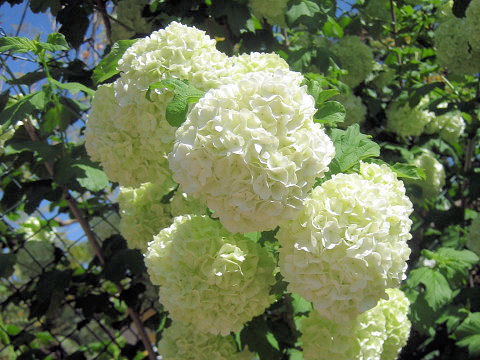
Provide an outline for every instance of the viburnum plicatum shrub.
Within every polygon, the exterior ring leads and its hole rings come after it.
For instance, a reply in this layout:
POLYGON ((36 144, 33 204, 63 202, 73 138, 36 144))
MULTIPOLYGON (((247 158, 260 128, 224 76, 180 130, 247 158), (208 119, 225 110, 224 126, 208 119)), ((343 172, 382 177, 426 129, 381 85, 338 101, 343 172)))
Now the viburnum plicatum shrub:
POLYGON ((435 157, 434 153, 426 149, 422 149, 421 153, 415 157, 413 164, 417 167, 423 169, 425 175, 425 179, 412 181, 413 183, 421 187, 423 198, 429 198, 434 197, 439 195, 442 189, 445 184, 445 171, 443 166, 435 157))
POLYGON ((167 360, 248 360, 252 360, 255 356, 247 350, 240 352, 237 349, 237 345, 233 337, 229 335, 226 336, 214 335, 206 333, 200 333, 190 326, 179 322, 175 322, 162 333, 162 338, 158 345, 158 350, 162 355, 162 359, 167 360))
POLYGON ((386 108, 386 116, 387 120, 386 125, 386 129, 402 137, 415 136, 419 136, 425 131, 425 127, 431 122, 434 117, 433 113, 427 110, 422 110, 422 106, 426 103, 427 99, 425 98, 418 104, 412 108, 408 103, 404 104, 397 102, 393 102, 386 108))
POLYGON ((225 230, 219 222, 204 215, 187 215, 176 217, 171 226, 160 231, 149 245, 145 260, 152 283, 160 286, 160 296, 162 303, 169 312, 172 319, 188 323, 200 331, 215 334, 228 335, 231 331, 240 331, 244 323, 261 314, 273 300, 270 294, 270 287, 275 282, 274 273, 275 266, 273 258, 263 247, 240 234, 232 234, 225 230))
POLYGON ((333 359, 344 360, 395 360, 408 339, 411 325, 407 317, 409 302, 402 291, 398 289, 387 289, 388 298, 380 300, 375 307, 351 319, 346 323, 342 323, 322 317, 318 312, 312 311, 307 318, 302 321, 301 326, 302 335, 299 339, 303 348, 303 356, 305 360, 328 360, 333 359))
POLYGON ((466 124, 460 112, 458 111, 453 111, 437 116, 433 117, 432 121, 426 126, 425 132, 429 134, 437 134, 444 140, 449 143, 457 143, 461 135, 463 135, 464 131, 466 127, 466 124))
POLYGON ((280 245, 280 269, 287 282, 289 290, 312 302, 316 311, 324 317, 339 322, 344 322, 375 306, 378 300, 386 296, 385 289, 399 286, 401 281, 405 279, 406 262, 411 252, 406 242, 412 237, 409 232, 412 222, 408 217, 413 210, 412 204, 406 195, 404 185, 386 165, 360 163, 360 173, 334 175, 332 179, 313 189, 298 217, 281 226, 277 235, 280 245))
MULTIPOLYGON (((346 174, 338 170, 339 163, 334 161, 337 151, 320 119, 316 119, 316 99, 309 93, 311 84, 299 73, 290 70, 288 64, 276 54, 257 53, 228 56, 216 49, 214 40, 198 29, 173 22, 169 26, 137 41, 125 51, 118 63, 119 75, 112 84, 100 86, 95 94, 86 129, 86 148, 92 159, 100 162, 111 180, 119 182, 120 230, 130 247, 137 248, 145 255, 145 263, 152 283, 160 286, 159 299, 173 321, 159 344, 159 352, 165 359, 212 358, 218 359, 251 358, 252 354, 237 352, 237 344, 227 335, 240 331, 280 298, 274 289, 284 277, 289 290, 312 302, 317 313, 340 326, 366 312, 388 297, 387 289, 399 286, 405 275, 412 207, 402 183, 388 166, 356 161, 356 166, 346 174), (181 121, 172 121, 172 111, 178 115, 179 100, 184 94, 175 85, 196 95, 188 99, 181 121), (269 246, 265 245, 261 231, 267 231, 273 237, 269 246), (333 163, 336 172, 323 179, 333 163)), ((357 37, 348 37, 332 46, 350 74, 343 79, 354 87, 364 80, 373 68, 373 56, 370 49, 357 37), (359 52, 351 60, 347 58, 350 41, 359 52)), ((338 97, 347 107, 347 123, 362 122, 367 111, 360 98, 350 93, 338 97)), ((365 354, 375 354, 387 340, 384 336, 360 343, 365 354)), ((386 321, 384 315, 374 326, 385 333, 386 321)), ((350 347, 352 336, 343 344, 350 347)), ((344 343, 341 336, 334 341, 344 343)))

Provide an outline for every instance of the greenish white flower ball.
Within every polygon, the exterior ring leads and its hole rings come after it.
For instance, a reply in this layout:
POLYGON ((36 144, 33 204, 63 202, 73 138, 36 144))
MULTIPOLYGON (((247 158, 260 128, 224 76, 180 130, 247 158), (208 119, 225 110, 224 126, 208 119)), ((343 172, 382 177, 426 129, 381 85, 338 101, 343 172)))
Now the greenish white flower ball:
POLYGON ((270 1, 260 0, 249 0, 249 6, 253 14, 260 20, 264 18, 271 25, 278 25, 282 27, 286 27, 285 17, 285 13, 287 9, 288 0, 274 0, 270 1))
POLYGON ((85 132, 86 141, 85 145, 90 158, 101 163, 110 180, 118 182, 123 186, 135 187, 146 182, 153 182, 162 183, 171 177, 166 156, 172 147, 176 129, 168 124, 165 117, 165 108, 172 96, 167 93, 158 96, 155 102, 151 102, 144 98, 138 91, 129 105, 119 106, 115 97, 113 88, 111 84, 100 86, 95 93, 85 132))
POLYGON ((177 189, 170 202, 170 211, 172 216, 175 217, 181 215, 191 214, 198 215, 207 215, 207 208, 204 202, 199 199, 194 198, 193 196, 189 195, 181 190, 182 189, 177 189))
POLYGON ((121 217, 120 226, 120 231, 122 235, 126 240, 129 247, 139 249, 144 253, 146 252, 148 243, 153 240, 153 236, 157 234, 164 228, 169 226, 172 222, 169 204, 163 203, 162 200, 169 192, 173 190, 172 183, 167 182, 162 184, 147 183, 143 184, 138 188, 129 188, 121 187, 118 199, 121 217))
POLYGON ((324 318, 314 310, 301 324, 302 335, 299 339, 303 346, 303 355, 305 360, 395 360, 400 350, 407 342, 411 324, 407 318, 409 303, 403 292, 397 289, 387 289, 388 299, 382 300, 373 308, 354 318, 347 323, 340 323, 324 318))
POLYGON ((466 245, 470 250, 474 252, 478 255, 480 256, 480 216, 477 216, 474 220, 473 218, 471 225, 469 226, 466 238, 466 245))
POLYGON ((432 121, 427 125, 426 129, 425 129, 427 133, 438 133, 442 139, 450 143, 454 143, 458 142, 459 137, 463 134, 466 126, 464 119, 459 111, 454 111, 438 116, 434 117, 432 121))
POLYGON ((288 284, 289 291, 297 293, 312 303, 321 316, 337 322, 345 322, 363 312, 374 307, 379 299, 386 297, 385 289, 398 286, 404 278, 410 251, 407 242, 411 237, 410 230, 412 222, 408 217, 413 210, 412 204, 406 195, 404 185, 386 165, 361 163, 359 174, 338 174, 314 189, 297 218, 281 226, 277 236, 281 246, 279 263, 281 272, 288 284))
POLYGON ((341 77, 340 80, 353 88, 360 84, 372 72, 374 61, 372 50, 365 44, 362 41, 358 36, 345 36, 338 41, 338 43, 334 44, 331 48, 332 53, 337 56, 340 62, 340 67, 348 71, 348 74, 341 77))
POLYGON ((163 331, 162 338, 158 344, 158 351, 163 360, 252 360, 255 356, 247 350, 240 352, 237 350, 237 346, 232 336, 223 336, 200 332, 190 326, 180 322, 174 321, 172 325, 163 331))
POLYGON ((425 180, 416 180, 412 182, 422 188, 423 197, 429 198, 433 198, 439 195, 442 189, 445 184, 445 171, 443 165, 436 159, 434 154, 430 150, 423 149, 420 155, 419 155, 414 159, 413 164, 418 167, 424 170, 425 174, 425 180))
POLYGON ((360 125, 364 123, 366 119, 367 108, 362 102, 361 97, 356 96, 351 93, 346 94, 341 94, 337 96, 332 99, 337 101, 344 105, 346 112, 345 120, 339 124, 340 127, 345 128, 353 124, 358 124, 360 125))
POLYGON ((169 162, 174 178, 188 194, 204 199, 209 207, 229 231, 246 233, 273 229, 281 222, 293 217, 302 206, 302 202, 318 177, 322 177, 334 155, 334 146, 321 127, 312 121, 315 112, 313 96, 308 95, 304 86, 299 86, 295 73, 278 70, 274 73, 262 72, 248 74, 240 81, 208 91, 189 113, 187 119, 177 131, 173 152, 169 156, 169 162))
POLYGON ((264 248, 240 234, 234 235, 225 230, 219 222, 206 216, 185 215, 176 217, 172 225, 162 230, 149 245, 145 261, 152 283, 160 286, 160 301, 165 307, 173 320, 188 323, 201 332, 224 335, 240 330, 245 322, 262 313, 271 303, 273 299, 268 293, 275 280, 273 273, 275 266, 274 260, 264 248))
POLYGON ((391 103, 386 110, 386 114, 387 120, 386 129, 402 137, 413 136, 420 136, 424 131, 426 126, 432 121, 434 114, 426 110, 422 110, 421 106, 425 103, 421 101, 418 105, 413 108, 410 107, 408 103, 403 105, 395 102, 391 103))

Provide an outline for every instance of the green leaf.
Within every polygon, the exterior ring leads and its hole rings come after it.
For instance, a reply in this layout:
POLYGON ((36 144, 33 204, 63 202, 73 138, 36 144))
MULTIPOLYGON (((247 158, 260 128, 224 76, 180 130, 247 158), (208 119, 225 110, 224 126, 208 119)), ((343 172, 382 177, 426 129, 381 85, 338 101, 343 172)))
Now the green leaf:
POLYGON ((464 321, 458 327, 455 332, 455 336, 458 338, 457 345, 463 347, 468 347, 469 353, 471 357, 480 355, 480 312, 476 312, 474 313, 470 313, 464 321))
POLYGON ((407 282, 409 286, 415 287, 422 283, 425 287, 425 299, 427 303, 432 309, 434 311, 436 311, 452 300, 453 294, 447 280, 439 271, 426 267, 420 267, 422 268, 415 269, 411 271, 410 276, 407 282))
POLYGON ((14 267, 16 260, 15 254, 11 253, 3 254, 4 253, 0 254, 0 278, 7 278, 12 275, 14 271, 14 267))
POLYGON ((23 53, 31 51, 34 52, 37 50, 38 41, 30 40, 24 37, 0 37, 0 53, 4 52, 23 53))
POLYGON ((96 167, 82 163, 72 164, 72 167, 76 167, 84 171, 84 177, 77 177, 77 180, 80 185, 89 190, 95 192, 99 191, 107 187, 109 183, 108 177, 106 175, 102 170, 96 167))
POLYGON ((413 180, 420 180, 425 179, 425 174, 423 170, 424 169, 422 169, 410 164, 400 163, 396 162, 394 165, 390 166, 392 170, 396 173, 398 178, 403 178, 413 180))
POLYGON ((69 91, 72 95, 74 95, 81 91, 91 96, 95 93, 95 91, 78 82, 71 82, 63 83, 58 81, 54 79, 50 79, 50 82, 57 86, 58 88, 69 91))
POLYGON ((286 14, 287 21, 291 24, 293 24, 302 17, 313 17, 320 12, 320 7, 315 2, 307 0, 298 1, 287 10, 286 14))
POLYGON ((295 315, 304 314, 306 314, 312 310, 312 303, 304 299, 300 296, 294 293, 291 294, 292 301, 291 301, 294 312, 295 315))
POLYGON ((330 165, 330 173, 335 174, 345 172, 357 164, 362 160, 372 157, 377 157, 380 153, 380 146, 374 142, 366 135, 360 132, 358 124, 354 124, 345 130, 337 129, 332 130, 331 138, 335 146, 336 152, 335 156, 330 165))
POLYGON ((14 103, 6 107, 0 114, 0 123, 2 126, 2 131, 5 131, 10 125, 15 126, 18 121, 22 121, 28 116, 32 114, 34 110, 41 110, 45 107, 46 101, 46 97, 44 91, 38 91, 20 98, 14 103))
POLYGON ((344 122, 346 111, 343 105, 336 101, 328 101, 323 103, 319 106, 314 118, 314 121, 321 124, 331 124, 340 122, 344 122))
POLYGON ((445 87, 445 83, 441 82, 431 82, 433 83, 424 84, 417 86, 411 93, 409 97, 409 106, 413 108, 414 107, 418 104, 423 97, 432 91, 438 88, 442 89, 445 87))
POLYGON ((323 32, 326 37, 335 37, 339 38, 343 37, 343 28, 336 22, 334 18, 328 16, 327 20, 324 25, 323 28, 323 32))
POLYGON ((112 256, 105 265, 104 270, 104 274, 106 279, 113 281, 120 281, 127 275, 127 271, 133 275, 140 275, 146 270, 142 254, 138 250, 126 249, 121 249, 112 256))
POLYGON ((436 264, 442 271, 448 279, 458 282, 466 281, 470 269, 479 262, 479 257, 471 251, 467 250, 456 250, 452 248, 444 247, 434 252, 426 249, 422 250, 422 255, 429 259, 435 260, 436 264))
POLYGON ((101 60, 94 70, 92 78, 96 84, 101 83, 107 80, 120 72, 117 69, 118 62, 121 58, 127 49, 136 42, 136 39, 133 40, 121 40, 117 42, 113 45, 109 54, 101 60))
POLYGON ((185 80, 170 78, 172 79, 167 79, 151 84, 146 94, 147 99, 151 100, 151 92, 157 89, 167 89, 173 92, 174 96, 167 106, 166 111, 166 118, 169 124, 175 127, 179 127, 185 120, 187 115, 188 109, 190 104, 195 103, 204 95, 203 91, 197 89, 185 80))
POLYGON ((48 35, 47 42, 45 43, 40 43, 40 46, 46 50, 52 52, 65 50, 69 50, 70 48, 66 40, 64 35, 59 33, 52 33, 48 35))
POLYGON ((5 148, 5 155, 11 155, 27 151, 27 152, 31 152, 42 160, 47 161, 53 161, 60 153, 60 145, 51 145, 45 142, 31 141, 22 141, 24 142, 11 141, 5 148))

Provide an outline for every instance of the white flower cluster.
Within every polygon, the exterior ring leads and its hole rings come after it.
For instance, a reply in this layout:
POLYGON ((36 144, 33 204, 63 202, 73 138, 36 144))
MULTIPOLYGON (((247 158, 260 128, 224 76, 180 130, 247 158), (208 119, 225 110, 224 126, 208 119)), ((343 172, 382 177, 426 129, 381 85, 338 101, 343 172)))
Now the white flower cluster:
POLYGON ((238 353, 236 342, 232 336, 224 336, 201 333, 190 326, 177 322, 173 322, 173 324, 162 333, 162 338, 158 345, 158 350, 164 360, 252 360, 255 356, 247 350, 238 353))
POLYGON ((276 0, 272 1, 258 0, 249 0, 248 4, 251 9, 252 13, 260 20, 264 18, 271 25, 278 25, 282 27, 286 26, 285 18, 285 14, 287 7, 288 0, 276 0))
POLYGON ((275 281, 273 273, 275 267, 274 260, 265 249, 242 235, 234 235, 225 230, 219 222, 206 216, 187 215, 176 217, 172 225, 162 230, 149 245, 145 260, 152 283, 160 286, 160 296, 162 303, 169 312, 173 320, 191 324, 201 332, 224 335, 240 330, 245 322, 262 313, 273 300, 269 293, 270 287, 275 281))
POLYGON ((345 36, 332 46, 331 50, 335 56, 339 59, 341 67, 349 72, 339 79, 353 88, 360 84, 372 71, 374 63, 374 59, 372 51, 369 46, 363 43, 361 39, 357 36, 345 36))
POLYGON ((423 169, 425 174, 425 180, 417 180, 411 181, 422 188, 422 192, 423 198, 434 198, 440 194, 442 188, 445 184, 445 171, 443 165, 436 159, 434 154, 430 151, 426 149, 423 149, 420 155, 419 155, 414 159, 413 164, 419 168, 423 169))
POLYGON ((409 232, 412 222, 408 217, 413 210, 412 204, 406 195, 404 185, 386 165, 361 163, 360 174, 338 174, 314 189, 298 217, 281 227, 277 235, 280 245, 280 269, 288 285, 288 289, 313 302, 314 307, 322 316, 338 322, 344 322, 373 307, 381 297, 385 297, 385 289, 398 286, 405 277, 406 263, 410 253, 407 242, 411 237, 409 232))
POLYGON ((339 124, 340 127, 345 128, 353 124, 358 124, 360 125, 364 123, 366 119, 367 108, 363 103, 361 97, 356 96, 350 92, 346 94, 341 94, 337 96, 332 99, 337 101, 344 105, 346 112, 345 120, 339 124))
POLYGON ((459 137, 464 133, 466 125, 464 119, 459 111, 454 111, 438 116, 434 117, 432 121, 428 124, 425 129, 426 133, 430 134, 434 133, 438 133, 442 139, 450 143, 454 143, 458 142, 459 137))
POLYGON ((445 67, 453 73, 460 75, 471 75, 480 72, 480 42, 478 39, 480 36, 478 21, 478 17, 480 13, 479 1, 474 0, 467 9, 466 18, 457 18, 451 13, 443 17, 436 30, 434 35, 438 61, 440 65, 445 67))
POLYGON ((322 177, 334 155, 333 143, 319 126, 313 123, 313 116, 315 111, 313 98, 306 93, 306 88, 298 86, 298 75, 278 70, 274 73, 267 72, 251 73, 238 82, 208 91, 192 109, 183 125, 177 130, 175 144, 169 160, 175 178, 187 193, 203 198, 229 231, 243 233, 273 229, 280 223, 294 216, 317 177, 322 177))
POLYGON ((379 301, 375 307, 344 324, 327 319, 314 311, 301 324, 302 335, 299 339, 303 346, 303 355, 305 360, 395 360, 398 356, 399 352, 408 340, 411 325, 407 317, 409 302, 401 290, 395 289, 387 289, 388 299, 379 301))
POLYGON ((116 41, 124 39, 129 39, 136 34, 149 34, 152 30, 153 25, 144 17, 142 15, 144 8, 149 5, 150 1, 148 0, 120 0, 115 8, 113 16, 118 21, 112 21, 111 27, 112 35, 112 41, 116 41))
POLYGON ((395 102, 390 104, 386 110, 386 114, 387 120, 386 129, 403 137, 412 136, 419 136, 425 131, 425 127, 431 122, 434 117, 433 113, 429 111, 420 109, 428 99, 424 98, 412 109, 408 103, 403 105, 395 102))

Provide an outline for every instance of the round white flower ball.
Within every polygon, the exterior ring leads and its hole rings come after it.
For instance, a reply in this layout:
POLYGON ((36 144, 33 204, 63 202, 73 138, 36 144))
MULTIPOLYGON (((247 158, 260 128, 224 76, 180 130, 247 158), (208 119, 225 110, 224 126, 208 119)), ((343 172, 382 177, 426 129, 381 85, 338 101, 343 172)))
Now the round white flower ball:
POLYGON ((332 53, 339 58, 341 68, 345 69, 349 72, 339 79, 352 88, 353 88, 360 84, 372 72, 374 61, 372 50, 365 44, 362 41, 358 36, 345 36, 336 43, 331 48, 332 53))
POLYGON ((174 188, 167 182, 162 184, 147 183, 143 184, 138 188, 121 188, 118 200, 120 207, 121 220, 120 223, 120 231, 122 235, 127 241, 128 247, 140 249, 144 253, 146 252, 148 243, 153 240, 153 236, 172 223, 169 204, 162 202, 163 198, 174 188))
POLYGON ((88 118, 85 134, 87 151, 93 161, 100 162, 109 179, 119 183, 123 186, 135 187, 145 182, 154 182, 161 183, 171 177, 166 156, 171 149, 176 128, 169 125, 165 118, 165 108, 172 95, 159 96, 154 103, 137 96, 138 103, 121 107, 117 105, 112 85, 101 85, 94 95, 91 112, 88 118))
POLYGON ((410 107, 409 104, 400 104, 393 101, 386 110, 386 114, 387 120, 386 129, 402 137, 413 136, 420 136, 424 131, 426 126, 432 121, 434 114, 425 110, 421 110, 422 102, 413 108, 410 107))
POLYGON ((214 335, 200 332, 188 325, 174 321, 171 326, 164 330, 162 334, 162 338, 158 344, 158 351, 163 360, 251 360, 255 356, 247 350, 238 353, 236 342, 232 336, 226 336, 214 335))
POLYGON ((442 139, 450 143, 454 143, 458 142, 459 137, 463 134, 466 126, 464 119, 459 111, 453 111, 436 117, 427 125, 426 130, 427 133, 438 133, 442 139))
POLYGON ((363 103, 361 97, 356 96, 351 93, 346 94, 341 94, 337 96, 332 99, 337 101, 344 105, 346 111, 345 120, 339 124, 340 127, 345 128, 353 124, 358 124, 360 125, 364 123, 366 119, 367 108, 363 103))
POLYGON ((173 152, 169 156, 169 162, 174 178, 188 194, 204 199, 209 207, 229 231, 245 233, 273 229, 281 222, 293 217, 302 206, 302 202, 318 177, 322 177, 334 155, 334 146, 321 127, 312 121, 315 110, 313 98, 306 93, 306 88, 297 84, 295 73, 278 70, 274 73, 264 72, 247 74, 241 81, 208 91, 189 113, 187 119, 177 131, 173 152))
POLYGON ((185 215, 176 217, 172 225, 162 230, 149 245, 145 261, 152 283, 160 286, 160 300, 174 321, 181 321, 190 324, 199 331, 215 334, 227 335, 240 330, 245 322, 262 313, 272 303, 272 298, 269 294, 270 288, 275 281, 273 273, 275 265, 273 259, 265 249, 242 235, 234 235, 225 230, 219 222, 206 216, 185 215))
POLYGON ((249 6, 252 12, 257 18, 261 20, 264 18, 271 25, 277 25, 282 27, 286 27, 285 14, 287 8, 288 0, 273 0, 269 1, 261 0, 249 0, 249 6))
POLYGON ((425 180, 416 180, 412 182, 422 188, 423 197, 430 198, 438 196, 442 189, 445 184, 445 171, 443 165, 436 159, 434 154, 430 150, 423 149, 420 155, 419 155, 414 159, 413 164, 418 167, 424 170, 425 174, 425 180))
POLYGON ((395 360, 401 348, 405 345, 409 335, 411 325, 407 317, 409 303, 403 292, 397 289, 387 289, 388 299, 379 301, 375 307, 352 319, 347 323, 340 323, 323 317, 315 311, 311 312, 307 318, 302 321, 301 326, 302 335, 299 339, 303 346, 303 355, 306 360, 395 360))
POLYGON ((378 300, 386 296, 385 289, 398 286, 404 278, 410 251, 407 242, 411 237, 410 230, 412 222, 408 217, 413 210, 412 204, 406 195, 404 185, 386 165, 361 163, 360 174, 338 174, 314 189, 297 218, 280 227, 277 237, 281 245, 279 263, 281 272, 288 284, 289 291, 297 293, 312 303, 321 316, 340 322, 344 322, 375 306, 378 300))
POLYGON ((170 202, 170 210, 172 217, 189 214, 198 215, 207 215, 207 208, 204 202, 199 199, 194 198, 193 196, 189 195, 181 190, 182 189, 177 189, 170 202))

